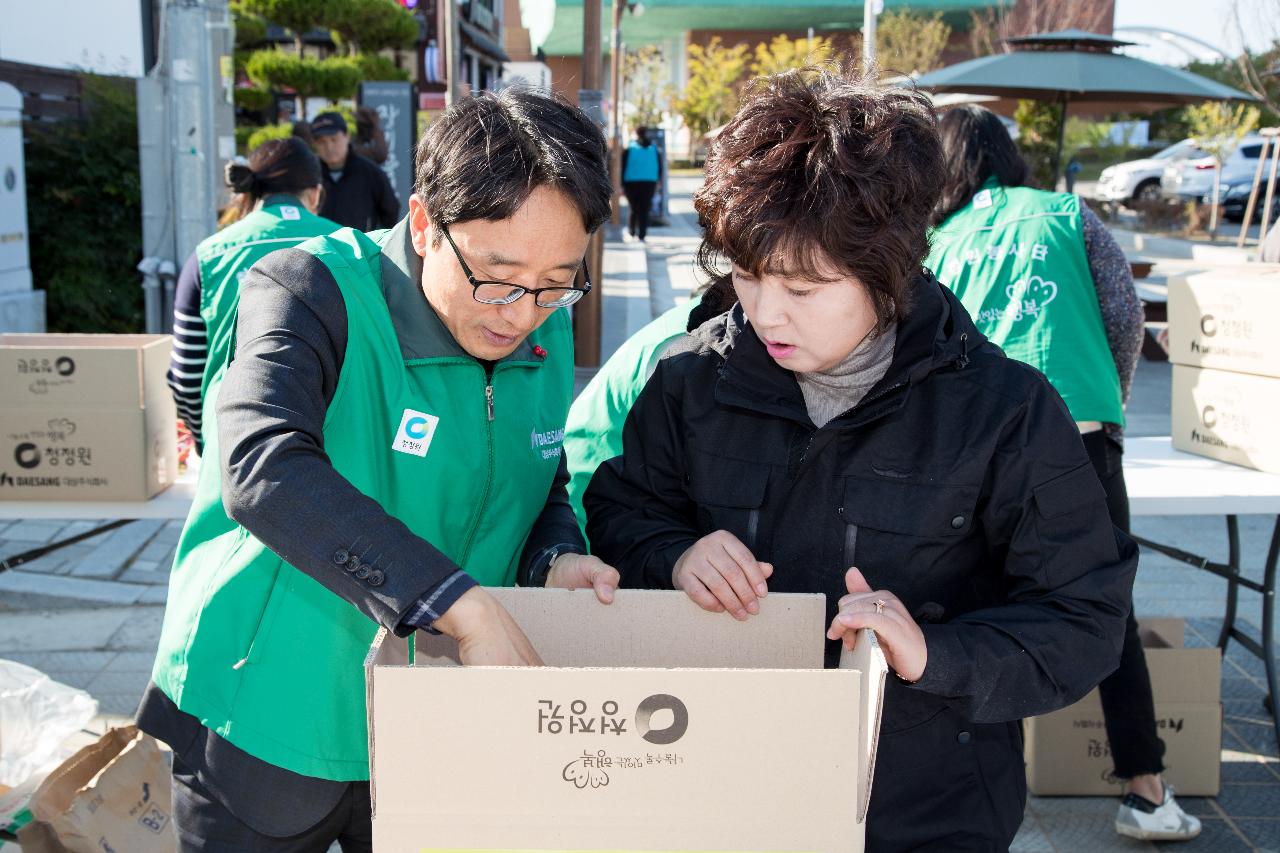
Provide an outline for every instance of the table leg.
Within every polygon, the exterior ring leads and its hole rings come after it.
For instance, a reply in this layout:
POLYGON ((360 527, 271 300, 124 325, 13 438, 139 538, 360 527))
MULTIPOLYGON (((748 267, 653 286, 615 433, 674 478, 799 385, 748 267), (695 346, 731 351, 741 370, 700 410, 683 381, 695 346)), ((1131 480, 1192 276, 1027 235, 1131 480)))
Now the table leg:
POLYGON ((1226 518, 1229 552, 1225 576, 1228 583, 1224 618, 1217 644, 1225 656, 1228 644, 1235 629, 1239 588, 1240 560, 1240 544, 1238 522, 1238 516, 1228 514, 1226 518))
POLYGON ((1280 559, 1280 517, 1277 517, 1264 570, 1263 591, 1262 639, 1263 659, 1268 682, 1268 694, 1265 702, 1268 711, 1272 716, 1278 742, 1280 746, 1280 711, 1277 707, 1277 699, 1280 695, 1280 678, 1278 678, 1275 654, 1275 611, 1277 564, 1280 559))

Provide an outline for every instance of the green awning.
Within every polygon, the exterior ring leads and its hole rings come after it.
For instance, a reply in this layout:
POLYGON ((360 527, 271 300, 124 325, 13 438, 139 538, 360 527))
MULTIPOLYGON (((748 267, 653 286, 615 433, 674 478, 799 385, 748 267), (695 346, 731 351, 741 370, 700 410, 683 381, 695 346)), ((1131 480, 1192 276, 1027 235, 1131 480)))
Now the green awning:
MULTIPOLYGON (((817 35, 835 31, 854 31, 862 29, 863 4, 828 0, 704 0, 697 2, 670 0, 643 0, 644 12, 639 16, 625 12, 622 19, 622 38, 629 47, 660 43, 690 30, 732 30, 778 32, 802 32, 811 26, 817 35)), ((582 55, 583 0, 520 0, 523 25, 529 30, 533 49, 540 47, 549 55, 582 55)), ((951 25, 962 28, 968 25, 968 11, 991 7, 994 3, 971 0, 925 0, 921 2, 886 1, 886 9, 902 8, 921 13, 945 12, 951 25)), ((601 0, 602 44, 608 51, 611 2, 601 0)))

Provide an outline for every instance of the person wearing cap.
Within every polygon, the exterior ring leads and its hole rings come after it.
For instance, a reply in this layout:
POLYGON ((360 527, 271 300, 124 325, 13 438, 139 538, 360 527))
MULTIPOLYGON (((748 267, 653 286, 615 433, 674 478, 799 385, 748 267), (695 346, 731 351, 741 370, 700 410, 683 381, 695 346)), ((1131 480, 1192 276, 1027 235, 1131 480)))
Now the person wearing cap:
MULTIPOLYGON (((206 464, 217 476, 202 476, 178 545, 152 680, 137 715, 139 727, 173 747, 173 818, 180 851, 240 851, 367 851, 373 849, 363 660, 380 628, 404 636, 423 629, 455 638, 463 664, 536 666, 542 662, 517 623, 484 587, 520 585, 593 588, 601 602, 611 602, 619 574, 587 552, 565 490, 569 478, 560 443, 576 375, 568 308, 591 289, 585 258, 590 237, 610 213, 611 193, 604 136, 583 112, 552 96, 514 88, 466 99, 435 119, 421 140, 408 216, 389 230, 369 235, 349 227, 270 254, 256 263, 240 284, 234 353, 212 389, 217 405, 205 406, 206 464)), ((423 774, 452 772, 423 754, 423 774)))
POLYGON ((311 121, 312 143, 322 164, 324 195, 320 215, 344 226, 366 231, 392 227, 400 218, 400 202, 385 172, 374 163, 356 152, 352 146, 345 117, 335 112, 324 112, 311 121))

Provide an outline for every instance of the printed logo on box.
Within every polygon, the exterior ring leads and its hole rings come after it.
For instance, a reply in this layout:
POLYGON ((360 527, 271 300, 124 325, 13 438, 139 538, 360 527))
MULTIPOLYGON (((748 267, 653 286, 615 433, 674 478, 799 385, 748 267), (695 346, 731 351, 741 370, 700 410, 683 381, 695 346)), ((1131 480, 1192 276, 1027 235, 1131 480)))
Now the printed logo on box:
POLYGON ((394 451, 425 458, 433 438, 439 420, 437 416, 406 408, 403 413, 401 422, 392 445, 394 451))

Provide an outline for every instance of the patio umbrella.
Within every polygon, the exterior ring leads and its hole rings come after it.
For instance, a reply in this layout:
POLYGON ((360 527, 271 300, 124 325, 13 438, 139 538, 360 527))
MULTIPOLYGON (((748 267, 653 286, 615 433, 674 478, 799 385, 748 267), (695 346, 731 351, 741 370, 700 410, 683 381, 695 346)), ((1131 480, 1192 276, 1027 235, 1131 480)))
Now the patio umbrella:
POLYGON ((1054 175, 1059 170, 1068 105, 1105 106, 1118 110, 1150 110, 1208 100, 1255 100, 1251 95, 1193 73, 1113 52, 1116 47, 1134 44, 1103 35, 1073 29, 1008 39, 1013 51, 965 61, 921 76, 915 82, 918 87, 937 93, 959 93, 1058 102, 1062 111, 1054 163, 1054 175))

